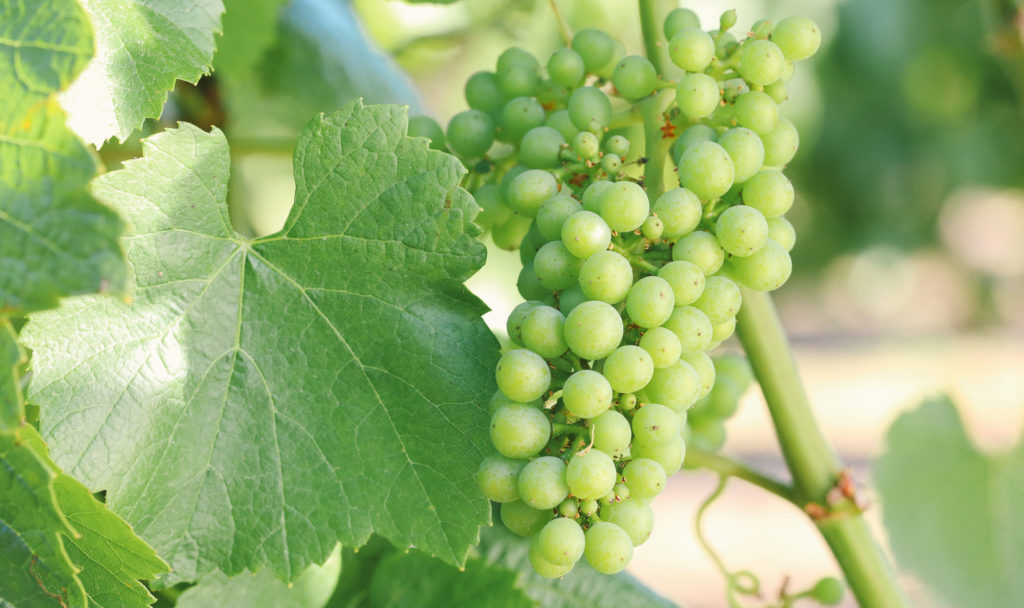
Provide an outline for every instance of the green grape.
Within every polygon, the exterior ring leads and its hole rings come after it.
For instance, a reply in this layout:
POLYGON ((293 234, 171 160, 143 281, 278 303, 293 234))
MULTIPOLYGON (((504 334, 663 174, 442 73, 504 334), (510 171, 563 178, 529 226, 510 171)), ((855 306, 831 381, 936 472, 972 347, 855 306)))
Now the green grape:
POLYGON ((550 436, 550 423, 544 412, 537 408, 526 404, 500 406, 492 416, 490 427, 490 435, 492 443, 503 456, 514 459, 529 458, 538 453, 546 444, 550 436))
POLYGON ((788 252, 791 252, 796 242, 796 234, 793 226, 785 217, 774 217, 767 220, 769 232, 768 237, 777 242, 788 252))
POLYGON ((632 559, 633 547, 630 537, 623 529, 616 525, 608 522, 597 522, 587 529, 584 556, 591 567, 604 574, 614 574, 623 570, 632 559))
POLYGON ((616 469, 612 457, 598 449, 592 448, 586 451, 573 455, 569 462, 566 474, 566 478, 571 494, 579 499, 595 499, 603 497, 610 492, 615 484, 617 477, 616 469))
POLYGON ((667 320, 672 313, 675 303, 674 291, 665 279, 655 276, 648 276, 637 281, 630 289, 627 299, 627 313, 632 321, 643 328, 653 328, 659 326, 667 320))
POLYGON ((600 134, 610 121, 612 110, 611 103, 605 93, 595 87, 585 86, 576 89, 570 96, 567 107, 573 125, 581 131, 588 131, 600 134))
POLYGON ((716 378, 716 369, 712 360, 705 352, 694 352, 682 356, 682 360, 691 365, 697 373, 700 380, 700 388, 697 395, 698 399, 702 399, 710 393, 715 384, 716 378))
POLYGON ((610 513, 603 520, 620 527, 627 533, 634 547, 643 544, 649 538, 654 526, 654 515, 651 507, 642 500, 634 499, 628 499, 614 505, 609 508, 610 513))
POLYGON ((754 381, 753 371, 748 360, 741 355, 730 353, 717 356, 714 362, 718 376, 722 378, 727 378, 733 381, 740 387, 740 392, 745 391, 748 386, 754 381))
POLYGON ((720 17, 719 24, 719 29, 722 31, 728 30, 735 26, 738 18, 737 11, 733 8, 728 10, 724 11, 720 17))
POLYGON ((700 29, 700 22, 698 16, 692 10, 684 8, 676 8, 667 15, 663 25, 663 30, 666 40, 670 40, 680 31, 693 28, 700 29))
POLYGON ((560 236, 566 248, 577 257, 585 260, 599 252, 605 251, 609 247, 611 240, 611 231, 604 219, 595 213, 588 211, 574 211, 561 225, 560 236))
POLYGON ((624 467, 622 475, 633 499, 651 499, 660 494, 666 485, 667 479, 664 468, 656 461, 645 458, 635 458, 624 467))
POLYGON ((680 360, 671 366, 655 370, 651 381, 644 391, 651 401, 661 404, 678 413, 683 411, 695 403, 700 389, 700 379, 693 367, 684 361, 680 360))
POLYGON ((599 251, 586 259, 582 264, 578 276, 580 286, 584 294, 590 299, 615 304, 625 299, 628 294, 633 281, 632 267, 627 259, 617 252, 611 251, 599 251))
POLYGON ((425 137, 430 140, 429 147, 436 150, 447 151, 445 140, 444 131, 436 121, 429 117, 425 116, 414 116, 409 118, 408 129, 408 135, 411 137, 425 137))
POLYGON ((542 285, 551 290, 561 290, 573 285, 581 276, 581 268, 583 264, 583 260, 573 256, 561 241, 553 241, 546 244, 538 251, 534 261, 534 269, 542 285))
POLYGON ((512 502, 504 503, 500 505, 500 517, 502 522, 508 530, 522 537, 531 537, 538 533, 552 517, 551 510, 541 510, 531 507, 520 500, 512 502))
POLYGON ((622 414, 617 411, 609 409, 592 420, 593 440, 593 447, 609 455, 614 459, 623 457, 628 450, 632 439, 632 430, 630 424, 622 414))
POLYGON ((599 141, 595 134, 588 131, 580 131, 574 138, 572 142, 572 148, 580 158, 589 160, 597 157, 599 152, 599 141))
POLYGON ((481 207, 481 211, 476 218, 476 223, 484 229, 488 229, 497 224, 505 223, 512 215, 512 211, 505 202, 497 185, 487 184, 477 189, 473 194, 477 204, 481 207))
POLYGON ((539 81, 536 93, 534 95, 538 102, 545 108, 549 110, 565 108, 570 93, 569 89, 549 79, 543 79, 539 81))
POLYGON ((495 245, 502 249, 512 251, 518 248, 523 239, 530 229, 532 222, 530 218, 519 215, 514 215, 505 222, 494 226, 491 231, 491 235, 495 245))
POLYGON ((613 394, 612 388, 606 378, 598 372, 593 370, 582 370, 574 373, 566 380, 563 388, 562 399, 567 410, 578 418, 588 419, 597 417, 606 411, 611 405, 613 394))
POLYGON ((525 97, 534 95, 538 88, 539 81, 539 77, 536 71, 528 67, 520 65, 512 65, 503 70, 499 70, 496 75, 499 88, 506 98, 525 97))
POLYGON ((719 378, 718 383, 708 395, 699 404, 699 410, 695 409, 695 415, 690 421, 691 426, 698 425, 698 420, 724 420, 734 415, 738 408, 743 392, 735 382, 728 378, 719 378))
POLYGON ((549 113, 544 124, 553 128, 558 131, 566 141, 572 141, 580 131, 574 126, 570 117, 567 109, 562 109, 549 113))
POLYGON ((537 59, 529 52, 519 47, 510 47, 501 53, 497 61, 496 70, 498 72, 504 71, 513 66, 519 66, 528 68, 536 72, 540 70, 540 65, 537 59))
POLYGON ((695 416, 690 419, 687 429, 687 440, 692 447, 696 447, 708 452, 717 452, 725 444, 727 433, 723 419, 695 416))
MULTIPOLYGON (((518 291, 523 298, 529 300, 543 300, 550 295, 550 290, 542 284, 536 274, 533 262, 530 261, 524 264, 518 276, 516 285, 518 291)), ((526 250, 520 249, 521 252, 526 250)))
POLYGON ((731 158, 724 148, 715 142, 706 141, 696 143, 688 147, 681 155, 678 167, 678 172, 681 185, 694 193, 702 200, 708 201, 716 199, 727 192, 733 184, 735 169, 731 158))
POLYGON ((716 131, 707 125, 698 123, 682 131, 679 136, 673 144, 671 148, 672 157, 675 163, 678 164, 683 152, 692 145, 704 141, 716 141, 718 135, 716 131))
POLYGON ((734 281, 722 276, 711 276, 706 279, 705 289, 700 298, 692 306, 704 312, 713 325, 723 323, 735 317, 739 311, 742 303, 741 291, 734 281))
POLYGON ((674 64, 688 72, 701 72, 709 65, 715 54, 715 45, 711 37, 705 32, 698 28, 684 28, 674 33, 669 42, 669 55, 674 64))
POLYGON ((535 306, 526 316, 522 323, 521 332, 523 344, 529 349, 545 358, 554 358, 564 353, 569 348, 563 336, 564 317, 561 312, 551 306, 535 306))
POLYGON ((501 503, 505 503, 519 500, 516 481, 519 472, 526 463, 522 460, 514 460, 498 455, 492 455, 483 460, 477 472, 476 479, 481 492, 487 499, 501 503))
POLYGON ((499 134, 502 140, 517 143, 521 140, 525 133, 534 128, 543 125, 545 118, 545 111, 539 102, 531 97, 522 96, 511 99, 504 107, 501 112, 500 124, 502 129, 499 134))
POLYGON ((680 340, 681 347, 684 354, 706 350, 710 344, 712 329, 710 320, 704 312, 692 306, 677 306, 668 320, 663 326, 673 331, 680 340))
POLYGON ((826 577, 819 580, 809 592, 809 596, 824 605, 832 606, 838 605, 842 602, 845 592, 845 586, 842 581, 834 577, 826 577))
POLYGON ((612 182, 602 180, 598 180, 593 182, 583 191, 582 202, 583 209, 595 213, 600 213, 600 205, 603 195, 612 184, 612 182))
POLYGON ((509 398, 521 403, 526 403, 541 397, 548 389, 551 380, 549 368, 542 358, 537 354, 525 349, 516 349, 505 353, 499 361, 496 370, 496 377, 498 388, 509 398))
POLYGON ((564 517, 569 518, 577 518, 579 511, 579 502, 577 499, 570 497, 563 501, 557 508, 559 514, 564 517))
POLYGON ((518 344, 522 344, 521 329, 522 324, 528 314, 534 307, 544 305, 539 301, 525 301, 516 306, 509 315, 506 324, 506 328, 509 338, 514 342, 518 344))
POLYGON ((719 217, 716 224, 715 233, 721 247, 728 253, 737 257, 745 257, 751 255, 760 249, 768 237, 768 228, 766 219, 757 209, 744 205, 736 205, 725 210, 719 217))
POLYGON ((808 58, 815 54, 821 45, 821 33, 818 27, 812 20, 805 17, 789 17, 779 22, 772 32, 771 38, 788 61, 796 61, 808 58))
POLYGON ((640 347, 632 345, 626 345, 620 347, 610 354, 606 360, 602 372, 615 392, 622 393, 630 393, 638 391, 645 387, 653 376, 654 368, 653 361, 649 353, 640 347))
POLYGON ((698 226, 702 216, 703 209, 699 199, 694 193, 684 188, 675 188, 664 193, 657 199, 651 211, 662 221, 664 228, 663 235, 665 239, 672 240, 677 239, 691 232, 698 226))
POLYGON ((664 231, 664 224, 660 218, 652 215, 645 220, 641 227, 641 231, 645 238, 653 241, 659 239, 662 235, 664 231))
POLYGON ((560 458, 549 456, 544 456, 533 459, 520 470, 517 486, 521 498, 524 503, 536 509, 552 509, 559 505, 568 495, 569 490, 566 481, 566 465, 560 458))
POLYGON ((456 114, 449 123, 447 133, 448 144, 455 153, 465 158, 473 158, 481 156, 488 151, 494 141, 494 126, 490 117, 482 111, 470 109, 456 114))
MULTIPOLYGON (((533 261, 540 248, 549 241, 540 231, 535 221, 520 245, 519 254, 521 263, 525 265, 533 261)), ((543 299, 543 297, 538 297, 537 299, 543 299)))
POLYGON ((613 487, 613 493, 617 501, 621 502, 629 499, 630 495, 629 490, 624 484, 618 483, 613 487))
POLYGON ((600 204, 600 214, 606 221, 611 229, 618 232, 628 232, 638 229, 643 223, 650 213, 650 204, 646 193, 641 186, 631 181, 619 181, 612 184, 606 188, 601 197, 600 204))
POLYGON ((616 39, 612 39, 612 54, 610 60, 603 66, 597 69, 595 74, 604 80, 611 80, 614 73, 614 70, 620 60, 626 56, 627 52, 624 44, 620 41, 616 39))
POLYGON ((598 360, 604 358, 618 347, 623 335, 623 326, 621 318, 615 308, 605 302, 588 301, 580 304, 568 313, 564 329, 565 337, 570 348, 577 356, 589 360, 598 360))
MULTIPOLYGON (((565 220, 581 209, 580 203, 566 194, 559 194, 543 202, 536 215, 535 224, 541 235, 550 241, 561 238, 562 228, 565 220)), ((585 257, 573 252, 577 257, 585 257)))
POLYGON ((503 174, 498 188, 501 190, 502 197, 505 201, 509 201, 509 191, 512 183, 516 177, 529 170, 529 168, 523 165, 515 165, 503 174))
POLYGON ((730 58, 739 46, 734 35, 730 32, 726 31, 719 34, 718 29, 708 32, 716 42, 716 56, 721 60, 726 60, 730 58))
POLYGON ((517 213, 526 217, 531 218, 535 216, 544 202, 558 193, 559 186, 555 179, 549 172, 538 169, 532 169, 521 173, 513 179, 508 188, 508 203, 511 209, 517 213))
POLYGON ((528 131, 523 137, 520 144, 520 159, 528 166, 535 169, 547 169, 561 166, 560 154, 565 142, 561 134, 553 128, 545 126, 538 126, 528 131))
POLYGON ((648 352, 652 359, 653 366, 657 369, 669 367, 679 360, 681 353, 681 345, 677 336, 670 330, 663 327, 655 327, 644 333, 639 342, 639 346, 648 352))
POLYGON ((770 131, 761 135, 765 151, 764 164, 768 166, 781 167, 790 162, 794 156, 799 146, 799 135, 793 123, 786 118, 780 117, 777 126, 770 131))
POLYGON ((634 458, 647 458, 655 461, 663 467, 667 476, 673 475, 681 468, 685 455, 685 444, 681 436, 677 435, 665 443, 652 444, 640 442, 636 442, 633 447, 634 458))
POLYGON ((554 82, 566 87, 578 87, 583 81, 586 73, 584 62, 580 54, 571 48, 560 48, 551 55, 547 64, 547 70, 550 77, 554 82))
POLYGON ((698 299, 704 289, 706 281, 705 274, 698 265, 688 261, 674 261, 665 265, 659 271, 657 275, 668 282, 673 291, 675 306, 688 306, 698 299))
POLYGON ((763 87, 765 88, 762 90, 778 104, 785 102, 788 98, 788 87, 781 79, 763 87))
POLYGON ((482 111, 493 116, 500 112, 507 100, 499 87, 496 75, 492 72, 482 71, 473 74, 467 81, 465 87, 465 98, 470 108, 482 111))
POLYGON ((663 443, 677 436, 679 432, 679 419, 675 411, 663 405, 656 403, 650 403, 638 409, 632 420, 632 428, 637 441, 644 443, 663 443))
MULTIPOLYGON (((493 415, 501 406, 508 405, 523 405, 508 398, 498 390, 493 393, 488 405, 489 412, 493 415)), ((539 408, 542 406, 542 401, 539 399, 524 405, 528 405, 539 408)))
POLYGON ((736 258, 731 261, 737 279, 752 290, 759 291, 772 291, 782 286, 788 279, 792 271, 792 261, 787 251, 775 241, 768 239, 763 247, 756 253, 745 258, 736 258))
POLYGON ((638 55, 629 55, 620 60, 615 67, 612 79, 614 86, 624 98, 635 99, 646 97, 651 94, 658 83, 658 74, 653 64, 645 57, 638 55))
POLYGON ((765 85, 777 81, 782 75, 786 60, 782 52, 776 44, 767 40, 754 40, 745 43, 742 47, 738 72, 747 82, 753 85, 765 85))
POLYGON ((765 93, 758 91, 752 91, 743 93, 737 97, 734 106, 734 117, 740 125, 750 129, 760 135, 768 133, 775 129, 778 124, 779 118, 778 106, 774 100, 765 93))
POLYGON ((622 165, 622 160, 618 155, 610 153, 602 155, 601 162, 601 168, 610 175, 614 175, 617 174, 622 165))
POLYGON ((546 578, 552 579, 561 578, 570 572, 573 568, 575 564, 563 565, 557 565, 550 562, 544 558, 539 541, 539 537, 534 537, 529 546, 528 557, 530 563, 535 572, 546 578))
POLYGON ((570 566, 574 564, 582 557, 585 543, 585 536, 583 530, 574 520, 563 517, 557 517, 546 524, 538 535, 537 544, 542 555, 546 561, 559 566, 570 566))
MULTIPOLYGON (((673 261, 687 261, 693 263, 706 275, 714 274, 721 268, 725 258, 725 254, 714 235, 704 231, 697 231, 689 234, 678 241, 672 249, 673 261)), ((676 305, 681 306, 680 301, 677 297, 676 305)))
POLYGON ((609 62, 612 58, 615 46, 612 38, 605 32, 595 29, 585 29, 576 33, 571 43, 571 48, 578 53, 584 64, 587 73, 594 73, 609 62))
POLYGON ((721 100, 721 93, 717 81, 712 77, 702 73, 689 73, 682 77, 676 86, 676 102, 681 112, 689 118, 694 119, 704 118, 712 114, 719 105, 721 100))
POLYGON ((717 324, 712 326, 712 343, 715 344, 722 342, 732 336, 735 330, 736 322, 735 318, 719 324, 717 324))
POLYGON ((621 410, 626 412, 634 410, 636 408, 638 401, 635 394, 625 394, 620 396, 617 405, 621 410))
POLYGON ((795 194, 791 181, 781 172, 774 170, 764 170, 752 177, 744 186, 742 190, 742 196, 745 204, 757 210, 766 218, 778 217, 786 213, 793 205, 795 194))
POLYGON ((613 135, 604 142, 605 151, 609 153, 615 154, 621 157, 625 157, 628 153, 630 148, 630 143, 627 138, 621 135, 613 135))
POLYGON ((580 304, 588 300, 582 292, 578 284, 576 284, 562 291, 559 295, 558 303, 559 309, 563 314, 567 315, 580 304))
POLYGON ((734 182, 739 183, 744 182, 751 178, 764 164, 765 152, 764 145, 760 137, 751 130, 741 127, 736 127, 727 131, 719 138, 718 143, 726 150, 733 162, 735 170, 734 182))

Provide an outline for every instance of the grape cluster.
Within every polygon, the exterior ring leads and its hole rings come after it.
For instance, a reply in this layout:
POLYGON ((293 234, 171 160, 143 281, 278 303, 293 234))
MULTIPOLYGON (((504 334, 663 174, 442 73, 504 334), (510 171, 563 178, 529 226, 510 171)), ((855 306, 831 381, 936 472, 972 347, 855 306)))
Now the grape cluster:
POLYGON ((648 539, 655 521, 649 503, 683 464, 687 438, 710 444, 751 378, 732 358, 713 362, 707 352, 732 335, 742 300, 740 283, 754 290, 775 290, 789 278, 795 233, 784 216, 794 201, 793 187, 781 170, 797 151, 798 133, 778 112, 796 61, 811 56, 821 43, 818 27, 803 17, 758 22, 742 41, 730 34, 736 13, 726 12, 717 31, 704 32, 692 10, 676 9, 663 23, 670 58, 683 74, 671 81, 643 56, 627 54, 622 44, 600 30, 583 30, 542 64, 527 51, 511 47, 499 57, 495 71, 475 73, 464 89, 470 109, 453 116, 445 132, 429 118, 414 118, 409 131, 457 154, 470 170, 465 182, 482 209, 477 221, 501 248, 519 249, 523 266, 516 285, 526 301, 514 308, 506 325, 513 347, 502 356, 495 371, 498 389, 491 400, 490 438, 497 453, 484 459, 476 477, 483 495, 500 504, 500 519, 509 530, 531 539, 530 560, 538 574, 563 577, 582 556, 599 572, 614 573, 626 568, 635 547, 648 539), (678 184, 649 194, 644 184, 643 132, 618 129, 636 118, 631 109, 669 89, 676 97, 664 113, 661 132, 677 168, 678 184), (688 409, 702 403, 688 426, 688 409), (715 391, 717 375, 731 377, 715 391))

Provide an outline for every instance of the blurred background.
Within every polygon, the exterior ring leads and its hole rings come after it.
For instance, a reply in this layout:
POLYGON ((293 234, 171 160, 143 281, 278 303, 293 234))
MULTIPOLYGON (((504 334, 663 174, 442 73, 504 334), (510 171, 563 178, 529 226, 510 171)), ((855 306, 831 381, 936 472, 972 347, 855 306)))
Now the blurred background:
MULTIPOLYGON (((793 278, 775 296, 824 432, 852 469, 880 538, 887 539, 873 486, 875 461, 887 450, 886 433, 896 416, 932 394, 947 393, 957 402, 972 443, 986 452, 1007 452, 1017 444, 1024 421, 1024 71, 1019 10, 1012 1, 893 0, 687 0, 707 30, 716 28, 721 11, 736 8, 741 33, 756 19, 804 15, 816 20, 825 35, 821 52, 799 66, 782 111, 800 129, 801 148, 787 171, 797 190, 797 203, 788 216, 797 228, 793 278)), ((548 0, 463 0, 442 4, 376 0, 294 0, 282 3, 278 37, 262 59, 257 76, 232 72, 228 64, 195 87, 183 85, 175 93, 167 116, 225 125, 233 153, 232 209, 236 224, 256 235, 274 232, 283 222, 292 198, 290 147, 299 129, 316 111, 330 111, 352 97, 410 105, 411 113, 431 115, 442 124, 465 107, 462 84, 477 70, 492 69, 501 50, 516 44, 544 58, 561 43, 548 0)), ((802 512, 764 492, 734 480, 706 517, 706 534, 731 569, 750 568, 761 577, 767 601, 789 579, 790 588, 802 588, 837 570, 829 552, 802 512)), ((655 502, 655 536, 636 552, 630 571, 668 598, 694 608, 724 606, 723 580, 693 538, 693 512, 715 486, 714 476, 685 472, 655 502)), ((759 390, 746 392, 738 415, 729 422, 725 451, 783 478, 785 471, 759 390)), ((618 0, 556 0, 572 29, 595 27, 610 31, 633 53, 642 51, 635 3, 618 0)), ((490 247, 488 264, 469 285, 493 310, 485 319, 500 333, 510 309, 521 300, 514 287, 519 255, 490 247)), ((915 578, 916 567, 901 572, 917 606, 947 606, 915 578)), ((107 145, 102 152, 109 166, 135 153, 107 145)))

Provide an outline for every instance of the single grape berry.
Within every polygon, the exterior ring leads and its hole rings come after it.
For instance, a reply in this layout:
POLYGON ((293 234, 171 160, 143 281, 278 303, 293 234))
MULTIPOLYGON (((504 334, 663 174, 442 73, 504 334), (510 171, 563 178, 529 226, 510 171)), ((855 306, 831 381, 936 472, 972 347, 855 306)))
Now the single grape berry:
POLYGON ((654 89, 658 82, 657 72, 653 65, 647 58, 637 55, 631 55, 624 58, 616 65, 612 79, 616 88, 623 97, 634 99, 648 96, 654 89))
POLYGON ((735 174, 735 169, 732 159, 723 147, 717 143, 706 141, 691 145, 681 155, 678 167, 678 173, 681 185, 696 194, 701 200, 708 201, 719 198, 732 187, 735 174))
POLYGON ((606 522, 597 522, 586 533, 586 541, 584 555, 591 566, 599 572, 606 574, 614 574, 624 569, 632 558, 633 546, 628 534, 620 527, 612 523, 606 522))
POLYGON ((617 310, 608 303, 597 301, 587 301, 576 306, 567 316, 563 332, 571 350, 583 359, 592 360, 601 360, 617 348, 622 338, 624 329, 621 318, 617 310))
POLYGON ((785 58, 782 52, 776 44, 767 40, 753 40, 743 45, 740 57, 739 73, 749 83, 755 85, 766 85, 776 81, 781 77, 785 66, 785 58))
POLYGON ((489 150, 494 141, 494 126, 490 117, 482 111, 476 110, 466 110, 455 115, 449 123, 447 133, 448 144, 455 153, 465 158, 473 158, 481 156, 489 150))
POLYGON ((663 26, 663 30, 666 40, 670 40, 680 31, 688 28, 699 29, 700 25, 699 17, 692 10, 685 8, 676 8, 667 15, 663 26))
POLYGON ((576 33, 571 43, 571 47, 581 58, 587 73, 594 74, 612 59, 615 47, 613 39, 606 33, 600 30, 592 29, 585 29, 576 33))
POLYGON ((717 81, 710 76, 700 73, 689 73, 682 77, 676 86, 676 102, 681 112, 691 119, 699 119, 711 115, 721 102, 721 92, 717 81))
POLYGON ((809 596, 815 599, 822 604, 832 606, 840 604, 845 593, 845 586, 842 581, 834 577, 826 577, 819 580, 811 590, 809 596))
POLYGON ((813 21, 804 17, 789 17, 779 22, 775 27, 771 35, 771 39, 789 61, 796 61, 808 58, 816 53, 821 44, 821 32, 813 21))
POLYGON ((567 106, 573 125, 581 131, 588 131, 599 134, 609 124, 612 112, 611 103, 603 91, 594 87, 585 86, 578 88, 571 94, 567 106))
POLYGON ((575 87, 582 83, 586 73, 584 61, 578 52, 570 48, 560 48, 551 55, 547 64, 547 71, 553 81, 565 87, 575 87))
POLYGON ((669 41, 669 55, 672 61, 679 67, 688 72, 701 72, 709 65, 714 56, 715 50, 714 41, 707 33, 698 28, 684 28, 676 33, 669 41))
POLYGON ((560 163, 560 153, 566 142, 560 133, 552 127, 544 126, 538 126, 527 131, 520 142, 520 159, 528 166, 535 169, 548 169, 558 167, 560 163))

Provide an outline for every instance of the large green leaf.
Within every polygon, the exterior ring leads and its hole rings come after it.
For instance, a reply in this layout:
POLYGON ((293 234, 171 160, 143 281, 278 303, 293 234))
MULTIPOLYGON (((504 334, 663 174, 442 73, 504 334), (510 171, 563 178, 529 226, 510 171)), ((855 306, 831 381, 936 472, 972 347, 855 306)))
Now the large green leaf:
POLYGON ((96 56, 81 75, 61 97, 61 102, 68 114, 70 127, 88 142, 98 146, 113 135, 122 141, 147 118, 159 117, 169 92, 177 79, 195 83, 210 68, 215 47, 214 34, 220 31, 220 16, 223 11, 222 0, 80 0, 89 14, 96 32, 96 56))
POLYGON ((0 324, 0 433, 14 430, 24 422, 24 405, 21 387, 21 378, 20 369, 25 360, 25 356, 17 341, 17 335, 10 321, 2 320, 0 324))
POLYGON ((287 0, 224 0, 225 10, 222 21, 223 36, 218 39, 216 53, 214 59, 214 72, 219 78, 254 78, 253 69, 264 54, 277 40, 278 13, 287 0))
POLYGON ((89 152, 65 126, 64 116, 52 96, 75 77, 92 54, 92 36, 87 17, 73 0, 0 0, 0 195, 0 310, 0 318, 55 306, 60 296, 101 291, 122 292, 125 280, 124 262, 117 240, 122 226, 114 213, 88 196, 83 189, 97 169, 89 152))
POLYGON ((916 410, 902 414, 888 432, 887 450, 878 462, 876 472, 884 519, 894 554, 900 566, 913 572, 954 606, 1023 606, 1024 599, 1024 520, 1020 515, 1024 499, 1024 443, 1006 454, 986 454, 976 449, 968 439, 955 406, 945 396, 927 401, 916 410))
POLYGON ((231 229, 225 202, 229 159, 224 135, 185 125, 147 140, 144 158, 98 180, 96 194, 120 208, 134 227, 126 242, 138 289, 131 306, 103 298, 78 298, 54 312, 37 315, 23 331, 24 343, 35 351, 32 399, 41 405, 42 425, 58 461, 93 490, 108 489, 107 502, 172 564, 174 580, 193 580, 217 567, 229 574, 268 565, 286 581, 327 556, 337 541, 359 546, 374 530, 400 546, 414 545, 451 563, 462 563, 489 511, 472 478, 487 443, 485 403, 498 346, 479 316, 486 309, 461 283, 482 265, 485 252, 470 221, 477 207, 458 184, 464 169, 454 157, 426 149, 421 139, 407 139, 405 110, 392 106, 364 106, 356 100, 330 116, 315 118, 301 135, 295 156, 296 204, 282 233, 253 241, 243 240, 231 229))
POLYGON ((477 608, 531 608, 536 604, 515 585, 516 573, 484 562, 478 558, 470 559, 464 571, 415 551, 405 552, 395 552, 381 560, 374 573, 370 586, 370 605, 374 608, 392 608, 470 606, 477 608))
POLYGON ((324 606, 337 585, 341 564, 340 548, 336 548, 329 559, 322 565, 311 565, 290 585, 283 582, 267 569, 254 573, 245 572, 230 578, 218 570, 203 577, 196 586, 190 588, 179 596, 175 605, 179 608, 250 608, 262 606, 277 608, 320 608, 324 606))

